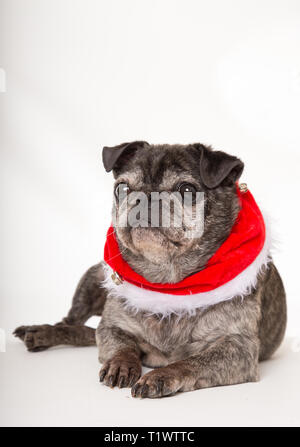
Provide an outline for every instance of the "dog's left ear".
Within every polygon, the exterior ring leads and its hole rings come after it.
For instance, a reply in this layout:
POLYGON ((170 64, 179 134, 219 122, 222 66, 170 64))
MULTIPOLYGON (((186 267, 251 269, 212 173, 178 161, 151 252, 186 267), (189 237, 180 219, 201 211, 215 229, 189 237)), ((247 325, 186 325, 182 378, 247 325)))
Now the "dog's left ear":
POLYGON ((200 161, 200 176, 205 186, 211 189, 221 185, 226 186, 232 185, 238 180, 242 173, 244 168, 244 163, 236 157, 221 151, 214 151, 202 145, 197 148, 201 150, 200 161))
POLYGON ((135 141, 133 142, 127 143, 123 143, 117 146, 111 147, 104 147, 102 153, 102 158, 104 166, 106 171, 109 172, 116 167, 117 162, 119 161, 121 156, 126 152, 129 151, 133 151, 137 149, 139 147, 143 147, 144 145, 148 145, 148 143, 144 141, 135 141))

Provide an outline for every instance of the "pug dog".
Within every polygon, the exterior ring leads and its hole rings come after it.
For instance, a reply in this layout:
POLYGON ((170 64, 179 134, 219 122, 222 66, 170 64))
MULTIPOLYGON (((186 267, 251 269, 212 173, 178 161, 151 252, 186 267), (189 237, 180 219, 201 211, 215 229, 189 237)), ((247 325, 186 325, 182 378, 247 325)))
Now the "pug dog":
MULTIPOLYGON (((183 306, 176 308, 176 294, 167 304, 159 297, 164 294, 155 294, 155 299, 143 305, 143 298, 137 295, 133 303, 133 292, 122 295, 122 277, 111 275, 116 283, 121 285, 120 291, 108 285, 112 280, 106 263, 102 262, 90 268, 81 279, 73 297, 72 306, 67 316, 55 325, 20 326, 13 333, 23 341, 30 352, 37 352, 59 345, 87 346, 97 344, 101 366, 99 377, 102 383, 111 387, 130 387, 133 397, 156 398, 203 388, 259 381, 259 362, 269 358, 279 346, 284 336, 286 325, 286 301, 283 283, 270 256, 260 270, 254 283, 242 296, 238 295, 225 299, 218 299, 218 288, 213 302, 195 305, 192 310, 183 306), (85 326, 85 322, 93 315, 102 317, 96 331, 92 328, 85 326), (142 365, 153 369, 142 376, 142 365)), ((123 260, 132 270, 150 284, 175 285, 205 269, 210 260, 229 237, 239 214, 240 204, 237 193, 237 182, 243 171, 244 166, 241 160, 222 151, 215 151, 203 144, 177 145, 151 145, 141 140, 103 149, 103 161, 106 171, 112 171, 115 179, 113 206, 113 231, 123 260), (202 234, 195 237, 186 237, 186 224, 176 227, 122 225, 119 221, 125 217, 119 198, 120 192, 136 191, 148 194, 153 191, 183 191, 194 193, 201 191, 204 205, 204 218, 202 234)))

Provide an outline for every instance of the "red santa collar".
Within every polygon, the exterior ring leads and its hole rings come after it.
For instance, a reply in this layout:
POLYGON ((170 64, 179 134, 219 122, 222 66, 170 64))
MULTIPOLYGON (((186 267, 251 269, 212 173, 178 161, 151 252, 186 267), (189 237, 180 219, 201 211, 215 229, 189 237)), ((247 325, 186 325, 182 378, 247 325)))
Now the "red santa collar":
POLYGON ((229 236, 210 259, 204 269, 174 284, 151 283, 134 271, 122 257, 120 251, 113 227, 109 227, 104 252, 104 259, 107 265, 106 270, 107 274, 104 284, 112 295, 126 299, 129 306, 153 312, 166 314, 179 311, 193 311, 198 307, 202 307, 232 298, 238 295, 243 296, 249 293, 252 287, 256 285, 257 276, 263 265, 267 264, 270 259, 270 237, 267 233, 263 216, 250 191, 240 185, 237 189, 240 205, 240 210, 235 223, 229 236))

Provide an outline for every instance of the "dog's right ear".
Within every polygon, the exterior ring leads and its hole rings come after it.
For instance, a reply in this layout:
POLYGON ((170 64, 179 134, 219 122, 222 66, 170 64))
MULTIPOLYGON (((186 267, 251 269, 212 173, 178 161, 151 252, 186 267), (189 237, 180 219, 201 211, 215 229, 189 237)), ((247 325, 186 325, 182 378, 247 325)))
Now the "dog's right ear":
POLYGON ((136 141, 128 143, 123 143, 117 146, 111 147, 106 146, 103 148, 102 155, 103 164, 106 171, 109 172, 116 167, 118 161, 120 161, 121 156, 125 154, 125 152, 132 151, 136 150, 137 148, 142 147, 149 144, 144 141, 136 141))

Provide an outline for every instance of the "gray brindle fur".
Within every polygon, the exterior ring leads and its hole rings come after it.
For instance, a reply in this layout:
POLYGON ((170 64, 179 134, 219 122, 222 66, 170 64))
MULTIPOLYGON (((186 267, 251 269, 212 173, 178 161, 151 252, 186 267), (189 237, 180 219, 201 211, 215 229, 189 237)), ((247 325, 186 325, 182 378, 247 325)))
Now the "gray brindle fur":
MULTIPOLYGON (((103 263, 99 263, 88 270, 80 281, 67 317, 55 325, 21 326, 15 330, 15 335, 22 339, 30 352, 38 352, 60 344, 85 346, 97 344, 101 364, 100 381, 109 386, 131 387, 132 397, 162 397, 181 391, 188 391, 209 387, 255 381, 259 379, 258 362, 269 358, 279 346, 283 338, 286 325, 286 304, 284 288, 279 273, 271 261, 259 276, 256 288, 242 300, 237 297, 197 311, 193 316, 183 315, 179 320, 175 314, 165 318, 142 311, 136 312, 126 307, 123 298, 109 297, 100 282, 104 279, 103 263), (83 324, 93 315, 103 316, 96 331, 83 324), (155 369, 142 376, 142 364, 155 369)), ((228 236, 238 214, 239 206, 235 189, 235 183, 243 171, 243 163, 237 158, 220 151, 214 151, 200 144, 186 145, 150 145, 144 142, 135 142, 103 149, 103 162, 107 171, 112 170, 117 184, 125 181, 132 190, 148 192, 155 191, 173 191, 180 182, 189 182, 205 195, 205 218, 203 235, 197 239, 185 238, 185 228, 119 228, 115 225, 117 239, 124 257, 131 267, 151 282, 174 283, 204 268, 209 259, 228 236)), ((114 198, 117 220, 120 212, 118 202, 114 198)))

